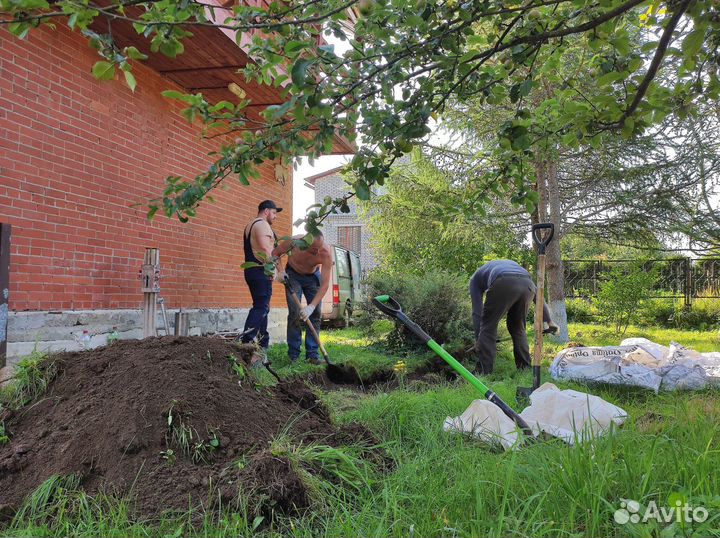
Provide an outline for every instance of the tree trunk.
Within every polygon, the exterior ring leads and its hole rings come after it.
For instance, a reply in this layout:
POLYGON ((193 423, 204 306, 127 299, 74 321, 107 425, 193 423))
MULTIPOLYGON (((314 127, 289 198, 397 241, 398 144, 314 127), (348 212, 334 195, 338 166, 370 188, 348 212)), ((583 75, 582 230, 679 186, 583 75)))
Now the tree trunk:
POLYGON ((560 328, 558 339, 563 342, 569 341, 568 325, 564 289, 564 268, 561 256, 560 240, 563 236, 559 186, 557 178, 557 163, 554 159, 546 162, 549 220, 555 225, 555 236, 546 250, 546 261, 548 297, 548 306, 553 320, 560 328))

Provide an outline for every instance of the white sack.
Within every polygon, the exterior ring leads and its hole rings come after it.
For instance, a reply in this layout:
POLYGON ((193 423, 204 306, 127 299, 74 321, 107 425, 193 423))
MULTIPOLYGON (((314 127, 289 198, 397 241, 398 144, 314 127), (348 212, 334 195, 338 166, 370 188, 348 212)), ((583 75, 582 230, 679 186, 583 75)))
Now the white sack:
POLYGON ((531 405, 519 414, 526 421, 536 435, 542 432, 561 439, 572 445, 577 441, 581 442, 603 434, 614 425, 619 426, 626 420, 627 414, 623 409, 608 402, 599 397, 574 390, 561 390, 552 383, 545 383, 530 395, 531 405))
MULTIPOLYGON (((604 434, 613 424, 620 425, 625 421, 627 414, 624 410, 596 396, 572 390, 561 390, 551 383, 545 383, 530 395, 531 405, 520 413, 536 435, 542 432, 561 439, 571 444, 604 434)), ((473 435, 490 445, 501 446, 506 449, 519 447, 520 434, 517 425, 496 406, 487 400, 475 400, 460 417, 444 419, 443 430, 473 435)))
POLYGON ((518 442, 519 434, 516 424, 495 405, 487 400, 474 400, 462 415, 454 418, 448 417, 444 420, 443 430, 474 435, 489 445, 500 446, 506 450, 512 447, 518 442))

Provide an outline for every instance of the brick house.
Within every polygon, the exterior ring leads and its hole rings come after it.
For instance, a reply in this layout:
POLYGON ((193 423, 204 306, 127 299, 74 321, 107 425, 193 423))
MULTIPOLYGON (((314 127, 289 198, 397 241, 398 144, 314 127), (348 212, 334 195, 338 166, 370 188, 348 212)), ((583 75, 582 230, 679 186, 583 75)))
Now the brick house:
MULTIPOLYGON (((323 232, 326 238, 330 243, 342 246, 356 252, 360 255, 363 274, 376 266, 378 262, 370 244, 371 236, 366 223, 361 220, 357 208, 357 201, 354 196, 349 202, 350 212, 331 215, 323 222, 323 232)), ((305 185, 315 190, 315 203, 321 203, 326 196, 337 198, 345 195, 350 188, 341 175, 342 167, 338 167, 306 178, 305 185)))
MULTIPOLYGON (((164 177, 173 174, 191 179, 211 162, 208 152, 216 150, 221 141, 200 139, 200 127, 188 123, 178 114, 182 106, 159 95, 162 90, 203 91, 208 101, 237 100, 227 88, 230 81, 240 85, 254 102, 272 104, 282 100, 277 90, 248 83, 235 71, 250 60, 226 30, 208 27, 193 29, 194 36, 185 42, 185 53, 173 59, 155 54, 133 68, 139 84, 134 94, 117 76, 115 81, 97 82, 90 69, 99 58, 83 37, 59 24, 56 31, 41 27, 21 41, 0 27, 0 231, 0 368, 6 351, 10 363, 38 346, 40 350, 76 349, 78 335, 88 329, 94 345, 102 345, 114 326, 123 338, 140 337, 142 293, 138 274, 146 247, 160 249, 161 293, 171 315, 179 307, 190 313, 191 334, 242 328, 251 300, 241 271, 243 227, 256 215, 258 202, 269 197, 285 208, 274 225, 278 235, 290 234, 292 217, 292 171, 276 162, 263 164, 260 178, 246 188, 230 177, 226 189, 215 193, 216 203, 202 203, 197 217, 186 224, 157 215, 153 221, 146 220, 146 201, 162 194, 164 177)), ((283 340, 286 306, 280 289, 274 291, 270 328, 273 341, 283 340)), ((113 23, 113 35, 120 46, 133 45, 147 53, 150 45, 128 25, 113 23)), ((334 153, 352 153, 352 146, 338 139, 334 153)))

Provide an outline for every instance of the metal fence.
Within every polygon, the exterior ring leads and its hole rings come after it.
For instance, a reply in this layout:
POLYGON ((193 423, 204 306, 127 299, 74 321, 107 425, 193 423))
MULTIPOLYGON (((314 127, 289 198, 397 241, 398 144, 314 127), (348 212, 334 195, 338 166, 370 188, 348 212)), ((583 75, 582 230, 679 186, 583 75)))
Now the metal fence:
POLYGON ((634 260, 564 260, 565 284, 566 297, 590 297, 596 295, 603 280, 613 269, 620 268, 630 269, 640 266, 643 270, 656 272, 657 276, 652 295, 657 298, 682 298, 687 306, 691 304, 694 298, 720 298, 720 258, 682 258, 645 260, 641 262, 634 260))

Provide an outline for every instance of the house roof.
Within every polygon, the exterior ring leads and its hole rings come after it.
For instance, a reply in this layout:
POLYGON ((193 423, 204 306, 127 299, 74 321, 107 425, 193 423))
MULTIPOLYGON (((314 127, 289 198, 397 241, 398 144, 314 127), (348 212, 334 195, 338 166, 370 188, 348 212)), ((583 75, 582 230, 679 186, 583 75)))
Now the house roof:
MULTIPOLYGON (((252 40, 252 34, 260 34, 259 30, 238 35, 227 28, 207 26, 192 27, 192 38, 183 40, 184 53, 172 58, 159 54, 150 54, 151 43, 134 29, 129 21, 119 19, 112 22, 112 34, 118 46, 134 46, 149 56, 143 63, 191 93, 201 92, 210 103, 225 101, 235 103, 242 99, 229 88, 232 83, 239 87, 251 102, 244 111, 252 121, 264 121, 261 113, 267 106, 283 104, 282 89, 248 80, 238 71, 253 61, 247 54, 252 40)), ((354 143, 343 136, 336 134, 329 154, 354 154, 357 149, 354 143)), ((217 21, 223 21, 226 16, 232 16, 233 0, 205 0, 207 4, 217 5, 212 17, 217 21)), ((91 27, 101 33, 109 33, 108 22, 99 16, 91 27)), ((127 13, 139 16, 140 7, 129 7, 127 13)), ((315 133, 318 129, 308 129, 308 135, 315 133)), ((100 4, 110 4, 110 0, 100 0, 100 4)), ((251 0, 239 3, 252 5, 251 0)), ((325 41, 319 36, 319 45, 325 41)))
POLYGON ((310 188, 315 188, 316 182, 319 178, 320 179, 331 176, 331 175, 335 175, 346 167, 344 166, 339 166, 324 172, 310 176, 305 179, 305 185, 310 188))

